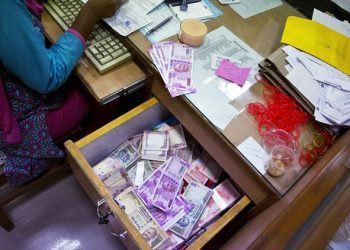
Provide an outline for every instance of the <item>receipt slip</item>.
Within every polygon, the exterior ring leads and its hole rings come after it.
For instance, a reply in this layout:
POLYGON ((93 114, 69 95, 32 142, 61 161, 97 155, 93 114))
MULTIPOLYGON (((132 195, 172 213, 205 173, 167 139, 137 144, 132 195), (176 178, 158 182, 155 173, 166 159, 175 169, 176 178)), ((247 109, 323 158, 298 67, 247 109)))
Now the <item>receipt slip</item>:
POLYGON ((350 43, 349 38, 317 22, 306 19, 295 17, 288 17, 285 27, 281 42, 295 47, 317 57, 347 74, 350 74, 350 43))

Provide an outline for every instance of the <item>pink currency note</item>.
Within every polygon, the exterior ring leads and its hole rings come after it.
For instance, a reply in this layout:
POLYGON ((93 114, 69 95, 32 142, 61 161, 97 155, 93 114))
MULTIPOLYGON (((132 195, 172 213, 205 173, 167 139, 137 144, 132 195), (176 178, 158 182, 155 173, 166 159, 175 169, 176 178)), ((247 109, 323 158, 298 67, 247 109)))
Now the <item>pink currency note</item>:
POLYGON ((138 195, 144 203, 147 208, 151 208, 153 207, 152 200, 152 196, 156 186, 162 174, 162 172, 166 166, 167 162, 166 162, 158 168, 138 187, 137 191, 136 191, 138 195))
POLYGON ((241 196, 241 195, 238 191, 228 179, 224 181, 216 187, 214 188, 212 197, 215 201, 221 211, 223 211, 229 207, 237 201, 241 196))
POLYGON ((173 225, 181 218, 186 214, 190 212, 194 205, 186 200, 182 195, 178 195, 175 199, 175 200, 171 208, 168 212, 165 212, 160 209, 156 207, 153 207, 149 209, 149 210, 152 215, 164 230, 166 231, 173 225))
POLYGON ((198 158, 197 160, 193 161, 189 168, 187 172, 188 175, 197 182, 203 185, 205 185, 209 178, 200 171, 202 167, 203 166, 199 160, 198 158))
POLYGON ((187 162, 176 156, 169 158, 170 162, 166 166, 155 189, 153 194, 152 201, 153 205, 166 212, 168 212, 171 208, 175 199, 179 192, 181 188, 184 176, 189 166, 187 162))
POLYGON ((169 86, 166 87, 173 87, 177 88, 181 90, 190 90, 194 87, 192 84, 192 63, 188 61, 184 61, 172 59, 170 60, 169 79, 169 86))
POLYGON ((223 60, 220 65, 218 69, 216 70, 215 74, 225 79, 235 83, 239 85, 239 86, 243 86, 245 83, 249 75, 249 73, 251 69, 249 68, 241 68, 235 65, 231 62, 228 60, 223 60))
POLYGON ((210 155, 205 151, 203 151, 199 156, 193 163, 194 166, 195 164, 195 168, 211 180, 212 182, 217 183, 219 178, 222 173, 222 169, 210 155))
POLYGON ((172 59, 174 59, 186 61, 192 61, 193 57, 193 48, 187 45, 179 43, 174 43, 172 47, 171 56, 172 59))
POLYGON ((227 178, 226 180, 221 183, 213 189, 213 193, 209 201, 195 227, 194 230, 195 231, 202 227, 205 227, 217 219, 220 214, 234 204, 241 196, 241 195, 233 185, 227 178))
POLYGON ((205 226, 207 225, 218 216, 221 212, 220 208, 218 206, 212 197, 211 197, 208 202, 208 203, 205 208, 202 215, 201 216, 193 230, 195 232, 200 228, 205 226))

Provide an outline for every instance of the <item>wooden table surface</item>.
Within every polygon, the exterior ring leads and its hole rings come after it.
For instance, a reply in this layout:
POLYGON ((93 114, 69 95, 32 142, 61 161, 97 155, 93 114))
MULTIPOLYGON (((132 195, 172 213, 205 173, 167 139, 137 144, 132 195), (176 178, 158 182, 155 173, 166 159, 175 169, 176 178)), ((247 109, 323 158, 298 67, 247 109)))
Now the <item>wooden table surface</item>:
MULTIPOLYGON (((226 235, 224 249, 244 249, 248 248, 271 249, 280 249, 287 245, 289 241, 333 189, 341 178, 347 174, 349 170, 347 166, 350 156, 350 131, 348 131, 327 152, 298 182, 287 194, 267 208, 262 205, 263 211, 246 223, 238 232, 233 235, 229 233, 226 235)), ((262 180, 248 170, 246 165, 239 160, 230 142, 205 119, 185 97, 171 98, 162 85, 159 75, 156 75, 152 87, 153 94, 166 106, 213 157, 231 176, 243 191, 252 190, 251 195, 247 193, 249 197, 255 204, 264 203, 264 198, 272 194, 266 188, 262 180), (236 177, 234 171, 239 171, 236 177)), ((266 57, 281 46, 280 39, 286 19, 289 15, 301 16, 300 13, 287 4, 278 7, 247 19, 243 19, 229 7, 220 5, 217 1, 213 1, 225 14, 206 23, 210 31, 221 26, 225 26, 264 57, 266 57)), ((77 67, 77 73, 87 87, 97 99, 101 99, 109 85, 101 90, 97 87, 104 82, 124 85, 131 81, 143 78, 145 74, 137 64, 132 62, 124 65, 111 72, 106 76, 98 76, 84 58, 77 67)), ((144 58, 151 68, 153 67, 147 51, 151 44, 140 32, 135 32, 128 36, 128 40, 137 51, 140 57, 144 58)), ((50 18, 44 16, 47 21, 44 25, 52 41, 56 40, 59 34, 50 18)), ((171 40, 177 40, 177 36, 173 36, 171 40)))

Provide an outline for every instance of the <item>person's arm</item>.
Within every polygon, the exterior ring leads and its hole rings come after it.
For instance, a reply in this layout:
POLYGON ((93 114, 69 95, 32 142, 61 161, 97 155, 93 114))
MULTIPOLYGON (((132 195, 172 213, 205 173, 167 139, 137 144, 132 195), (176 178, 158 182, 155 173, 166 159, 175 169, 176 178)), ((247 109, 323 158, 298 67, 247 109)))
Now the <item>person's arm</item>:
POLYGON ((110 7, 101 5, 104 3, 114 3, 114 8, 109 8, 115 14, 116 5, 114 0, 90 0, 83 8, 77 19, 72 26, 73 30, 65 32, 56 43, 49 48, 45 48, 45 42, 44 35, 39 31, 38 27, 34 27, 32 23, 32 17, 27 9, 23 0, 1 0, 0 5, 0 61, 7 70, 15 75, 29 87, 41 93, 48 93, 55 90, 61 86, 65 81, 84 51, 85 42, 83 38, 87 38, 96 22, 100 19, 104 17, 103 7, 110 7))
POLYGON ((55 90, 62 85, 83 53, 84 49, 82 42, 77 36, 70 32, 64 33, 54 45, 47 49, 45 46, 45 39, 39 28, 33 25, 32 17, 25 5, 25 1, 15 0, 2 0, 0 4, 0 60, 5 69, 17 76, 21 81, 29 87, 41 93, 47 93, 55 90))
POLYGON ((92 31, 94 26, 100 19, 114 15, 117 9, 117 7, 121 5, 122 1, 114 0, 89 0, 82 8, 78 16, 74 22, 71 27, 75 30, 79 32, 87 40, 92 31))

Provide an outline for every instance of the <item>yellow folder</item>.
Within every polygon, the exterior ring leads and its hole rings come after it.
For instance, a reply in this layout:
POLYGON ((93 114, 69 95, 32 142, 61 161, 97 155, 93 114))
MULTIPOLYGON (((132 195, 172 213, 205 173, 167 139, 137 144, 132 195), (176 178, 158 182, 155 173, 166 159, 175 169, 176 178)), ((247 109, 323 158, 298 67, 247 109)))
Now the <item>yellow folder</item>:
POLYGON ((281 42, 287 44, 291 45, 316 57, 335 67, 345 73, 350 75, 350 42, 348 37, 329 28, 317 22, 302 18, 290 16, 287 20, 281 42))

